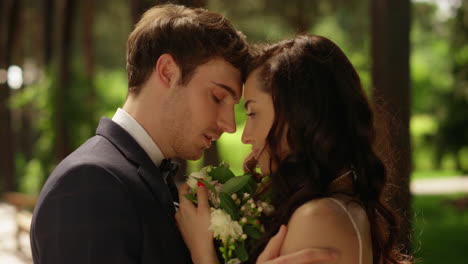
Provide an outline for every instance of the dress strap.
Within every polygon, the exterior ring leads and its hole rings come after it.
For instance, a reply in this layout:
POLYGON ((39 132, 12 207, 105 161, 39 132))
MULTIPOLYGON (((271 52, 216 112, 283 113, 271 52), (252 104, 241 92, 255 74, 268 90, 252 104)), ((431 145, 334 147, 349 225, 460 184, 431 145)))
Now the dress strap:
POLYGON ((362 262, 363 248, 361 235, 358 228, 356 223, 350 212, 347 209, 343 203, 335 198, 327 197, 326 199, 332 200, 333 201, 337 204, 345 211, 349 218, 357 234, 359 249, 359 264, 362 264, 362 262))

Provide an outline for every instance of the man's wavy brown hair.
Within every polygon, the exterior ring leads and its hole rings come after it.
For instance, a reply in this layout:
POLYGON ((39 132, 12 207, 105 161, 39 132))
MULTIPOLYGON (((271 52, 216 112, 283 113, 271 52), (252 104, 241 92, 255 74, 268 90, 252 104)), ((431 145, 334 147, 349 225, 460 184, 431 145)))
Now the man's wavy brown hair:
POLYGON ((190 8, 178 5, 168 4, 154 7, 145 12, 128 39, 127 44, 127 62, 128 86, 130 92, 137 93, 153 71, 159 57, 166 53, 172 55, 181 70, 181 85, 187 84, 194 72, 197 66, 203 64, 216 57, 221 58, 225 60, 241 71, 243 78, 245 78, 245 69, 249 57, 249 49, 243 34, 235 30, 229 20, 217 13, 200 8, 190 8))

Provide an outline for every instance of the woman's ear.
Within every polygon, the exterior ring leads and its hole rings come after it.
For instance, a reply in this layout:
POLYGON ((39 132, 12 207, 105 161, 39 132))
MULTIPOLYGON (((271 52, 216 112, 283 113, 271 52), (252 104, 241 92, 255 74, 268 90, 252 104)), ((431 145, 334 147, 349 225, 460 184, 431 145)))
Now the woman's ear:
POLYGON ((173 57, 169 54, 165 53, 160 56, 157 61, 154 72, 156 76, 159 81, 165 88, 169 88, 173 86, 173 85, 177 83, 180 77, 180 69, 173 57))

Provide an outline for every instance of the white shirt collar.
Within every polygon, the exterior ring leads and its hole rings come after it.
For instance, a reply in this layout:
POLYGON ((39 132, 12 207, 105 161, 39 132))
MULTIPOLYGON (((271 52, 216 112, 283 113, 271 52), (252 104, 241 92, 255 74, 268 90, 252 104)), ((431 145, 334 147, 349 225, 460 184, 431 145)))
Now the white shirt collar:
POLYGON ((145 130, 132 116, 122 109, 118 108, 112 119, 116 123, 119 125, 131 135, 144 150, 148 155, 156 166, 160 167, 159 166, 164 158, 162 153, 159 148, 153 140, 145 130))

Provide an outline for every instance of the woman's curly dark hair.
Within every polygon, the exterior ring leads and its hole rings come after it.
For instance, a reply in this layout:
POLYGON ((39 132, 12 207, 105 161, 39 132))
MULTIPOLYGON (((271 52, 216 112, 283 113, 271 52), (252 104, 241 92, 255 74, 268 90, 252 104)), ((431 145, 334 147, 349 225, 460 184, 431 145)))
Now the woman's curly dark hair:
MULTIPOLYGON (((372 110, 362 87, 359 76, 346 56, 336 44, 324 37, 313 35, 301 35, 294 38, 257 49, 250 66, 249 72, 259 68, 263 90, 272 96, 275 114, 275 119, 267 137, 265 151, 269 152, 271 159, 270 165, 277 164, 277 170, 272 174, 269 189, 273 195, 273 204, 276 209, 274 216, 266 221, 266 233, 259 243, 250 260, 254 262, 269 240, 278 230, 281 224, 287 224, 291 216, 298 207, 311 200, 331 196, 329 186, 340 173, 352 169, 355 173, 352 195, 366 211, 371 229, 373 249, 373 263, 411 263, 411 258, 398 251, 396 247, 396 240, 399 231, 397 217, 384 201, 384 188, 386 184, 387 169, 374 150, 376 134, 374 127, 372 110), (281 136, 285 134, 290 151, 286 158, 279 156, 281 136)), ((249 157, 244 165, 247 171, 254 173, 256 161, 249 157)))

